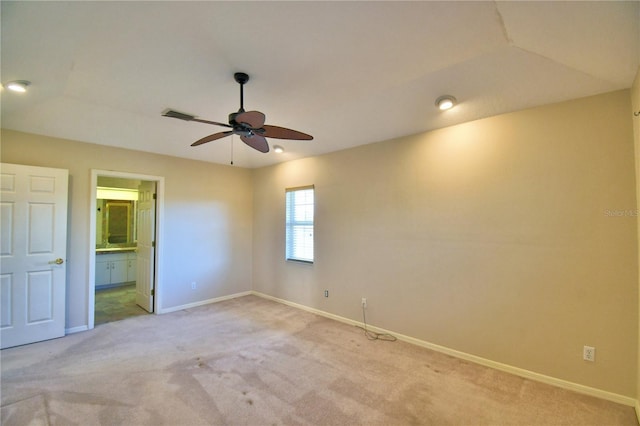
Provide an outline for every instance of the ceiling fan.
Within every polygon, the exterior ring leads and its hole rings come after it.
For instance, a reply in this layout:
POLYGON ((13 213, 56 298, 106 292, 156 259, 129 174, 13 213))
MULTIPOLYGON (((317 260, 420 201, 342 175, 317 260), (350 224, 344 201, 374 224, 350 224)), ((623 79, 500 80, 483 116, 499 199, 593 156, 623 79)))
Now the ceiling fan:
POLYGON ((268 153, 269 148, 266 137, 279 139, 302 140, 313 140, 312 136, 298 131, 282 127, 269 125, 264 124, 266 117, 262 112, 256 111, 245 111, 243 105, 243 85, 249 81, 249 77, 246 73, 238 72, 234 74, 235 81, 240 84, 240 108, 237 112, 229 114, 228 119, 228 124, 212 121, 200 119, 194 116, 169 109, 165 110, 162 115, 168 117, 180 119, 186 121, 192 121, 220 126, 230 128, 230 130, 212 134, 196 141, 190 146, 196 146, 222 138, 234 134, 239 135, 241 140, 246 144, 255 149, 263 153, 268 153))

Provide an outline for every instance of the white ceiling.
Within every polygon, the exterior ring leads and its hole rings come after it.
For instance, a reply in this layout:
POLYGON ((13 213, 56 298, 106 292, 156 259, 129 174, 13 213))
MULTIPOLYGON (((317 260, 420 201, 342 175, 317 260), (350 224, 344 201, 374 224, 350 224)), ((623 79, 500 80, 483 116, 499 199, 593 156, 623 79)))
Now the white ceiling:
POLYGON ((1 82, 21 79, 32 81, 29 93, 20 95, 3 90, 1 100, 3 128, 212 162, 229 164, 232 137, 191 148, 191 142, 226 128, 161 117, 161 112, 168 107, 209 120, 227 122, 227 115, 239 109, 239 88, 232 73, 242 71, 251 75, 244 92, 245 109, 265 112, 268 124, 290 128, 314 135, 314 141, 268 141, 285 147, 286 154, 260 154, 233 137, 235 166, 258 167, 407 135, 516 110, 630 87, 640 62, 640 2, 264 2, 2 2, 1 82), (433 102, 442 94, 456 95, 460 103, 454 110, 439 112, 433 102))

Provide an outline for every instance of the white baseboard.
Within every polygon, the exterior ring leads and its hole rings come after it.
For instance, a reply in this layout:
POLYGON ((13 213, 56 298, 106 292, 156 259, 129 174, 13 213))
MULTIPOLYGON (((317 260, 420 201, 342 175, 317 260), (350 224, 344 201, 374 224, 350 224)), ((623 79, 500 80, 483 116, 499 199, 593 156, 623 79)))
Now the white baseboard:
POLYGON ((249 295, 253 294, 250 290, 245 292, 237 293, 225 296, 200 301, 182 305, 167 308, 159 309, 157 313, 160 314, 164 314, 186 309, 192 308, 200 306, 232 299, 249 295))
MULTIPOLYGON (((260 292, 252 291, 251 294, 259 297, 277 302, 283 304, 296 308, 309 312, 320 315, 327 318, 333 319, 337 321, 351 325, 358 326, 363 326, 363 323, 340 316, 323 311, 283 299, 277 298, 260 292)), ((375 328, 368 325, 368 329, 369 328, 373 330, 375 328)))
MULTIPOLYGON (((416 345, 498 370, 536 381, 548 384, 569 390, 629 406, 634 407, 640 423, 640 403, 636 399, 622 395, 579 384, 516 367, 487 359, 481 357, 456 350, 373 326, 367 324, 367 328, 378 333, 391 334, 400 340, 416 345)), ((351 325, 363 326, 363 323, 316 309, 258 292, 252 290, 251 294, 325 317, 351 325)))
POLYGON ((86 331, 89 329, 87 325, 82 325, 84 326, 79 326, 66 329, 65 330, 65 335, 73 334, 76 333, 84 331, 86 331))

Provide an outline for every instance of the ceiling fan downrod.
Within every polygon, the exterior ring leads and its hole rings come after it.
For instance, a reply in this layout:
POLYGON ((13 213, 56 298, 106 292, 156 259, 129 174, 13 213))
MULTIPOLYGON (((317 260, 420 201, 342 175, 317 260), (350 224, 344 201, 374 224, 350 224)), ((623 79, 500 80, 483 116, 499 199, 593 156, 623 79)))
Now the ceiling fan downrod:
POLYGON ((240 72, 238 72, 234 74, 234 78, 236 82, 240 84, 240 108, 238 112, 245 112, 243 104, 243 88, 244 84, 248 82, 249 78, 248 74, 240 72))

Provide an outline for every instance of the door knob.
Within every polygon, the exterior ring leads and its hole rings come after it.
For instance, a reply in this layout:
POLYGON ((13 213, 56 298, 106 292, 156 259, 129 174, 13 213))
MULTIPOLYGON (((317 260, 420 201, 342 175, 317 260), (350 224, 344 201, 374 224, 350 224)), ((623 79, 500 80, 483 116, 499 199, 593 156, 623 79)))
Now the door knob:
POLYGON ((64 260, 62 258, 58 258, 54 260, 49 262, 49 264, 53 264, 60 265, 64 263, 64 260))

